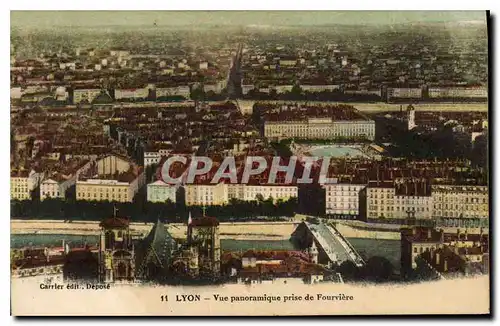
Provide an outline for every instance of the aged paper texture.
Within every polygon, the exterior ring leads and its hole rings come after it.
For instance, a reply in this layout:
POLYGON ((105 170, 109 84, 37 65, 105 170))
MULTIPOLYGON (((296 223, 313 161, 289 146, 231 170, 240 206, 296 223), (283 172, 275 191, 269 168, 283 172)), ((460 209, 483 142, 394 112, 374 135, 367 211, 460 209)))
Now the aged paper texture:
POLYGON ((362 11, 191 11, 11 11, 10 99, 11 132, 10 227, 11 313, 16 316, 102 315, 145 316, 407 315, 435 314, 456 315, 490 315, 490 222, 488 147, 488 16, 486 12, 362 11))

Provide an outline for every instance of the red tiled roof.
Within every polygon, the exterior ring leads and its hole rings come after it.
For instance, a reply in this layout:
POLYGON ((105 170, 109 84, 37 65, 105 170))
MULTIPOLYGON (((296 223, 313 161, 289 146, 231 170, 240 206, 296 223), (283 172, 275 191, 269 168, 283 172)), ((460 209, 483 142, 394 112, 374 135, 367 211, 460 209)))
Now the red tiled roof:
POLYGON ((214 217, 203 216, 203 217, 196 218, 192 219, 192 221, 190 225, 193 227, 199 227, 214 226, 218 226, 219 224, 218 220, 214 217))
POLYGON ((130 222, 128 218, 111 217, 106 219, 105 219, 98 225, 103 228, 128 228, 130 222))

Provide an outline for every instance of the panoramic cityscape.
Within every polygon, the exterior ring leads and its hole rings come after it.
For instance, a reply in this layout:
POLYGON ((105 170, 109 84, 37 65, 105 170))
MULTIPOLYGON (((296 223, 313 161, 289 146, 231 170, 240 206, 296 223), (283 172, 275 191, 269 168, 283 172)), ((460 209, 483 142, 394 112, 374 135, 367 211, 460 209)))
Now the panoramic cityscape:
POLYGON ((193 23, 200 13, 171 13, 109 12, 109 22, 100 24, 89 12, 12 12, 10 65, 11 171, 11 275, 13 279, 38 279, 42 289, 57 289, 57 282, 86 282, 94 287, 121 284, 201 285, 226 284, 407 283, 487 275, 490 269, 488 107, 488 39, 485 12, 475 12, 411 21, 382 22, 373 15, 363 23, 363 12, 350 22, 347 14, 328 20, 328 12, 307 12, 299 19, 295 13, 210 13, 210 18, 193 23), (131 15, 120 24, 121 15, 131 15))

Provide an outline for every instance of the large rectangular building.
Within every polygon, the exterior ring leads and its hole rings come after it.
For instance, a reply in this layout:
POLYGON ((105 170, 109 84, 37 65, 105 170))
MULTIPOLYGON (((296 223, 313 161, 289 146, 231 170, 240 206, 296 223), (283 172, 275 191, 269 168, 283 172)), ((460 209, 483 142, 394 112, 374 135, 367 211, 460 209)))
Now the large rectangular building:
POLYGON ((271 198, 275 201, 280 200, 287 200, 293 197, 298 198, 298 189, 297 185, 267 184, 234 184, 222 183, 216 184, 204 183, 202 184, 189 184, 185 185, 185 193, 186 205, 221 205, 228 204, 231 199, 235 199, 245 201, 267 200, 271 198))
POLYGON ((33 170, 12 170, 11 175, 10 182, 11 180, 11 190, 10 188, 11 199, 22 200, 26 200, 31 199, 31 195, 33 190, 38 186, 43 178, 44 173, 33 170))
POLYGON ((488 98, 488 91, 486 87, 440 87, 438 88, 428 88, 428 94, 429 98, 488 98))
POLYGON ((373 182, 368 185, 366 193, 366 217, 374 219, 376 218, 399 219, 425 219, 430 220, 433 216, 433 200, 428 183, 416 181, 414 182, 373 182))
POLYGON ((433 216, 437 218, 472 218, 489 219, 489 194, 487 186, 474 186, 452 185, 432 185, 433 211, 433 216))
POLYGON ((362 184, 354 184, 340 183, 338 184, 331 184, 325 185, 325 197, 326 208, 325 213, 328 215, 356 218, 359 214, 360 192, 367 186, 362 184))
POLYGON ((76 183, 76 200, 99 201, 107 201, 132 202, 135 195, 145 183, 145 174, 142 167, 136 165, 127 159, 114 155, 109 155, 97 161, 82 177, 81 175, 76 183))
POLYGON ((169 201, 175 204, 176 200, 177 190, 180 188, 176 185, 170 185, 166 183, 161 180, 158 180, 154 182, 147 185, 147 201, 151 202, 160 203, 164 203, 169 201))
POLYGON ((301 138, 304 139, 333 139, 350 138, 348 139, 363 138, 369 140, 374 140, 375 136, 375 122, 372 120, 336 121, 331 118, 309 118, 306 120, 279 121, 266 121, 264 125, 264 136, 271 139, 301 138))
POLYGON ((91 103, 95 98, 101 94, 101 89, 75 89, 73 92, 73 104, 77 104, 85 100, 91 103))

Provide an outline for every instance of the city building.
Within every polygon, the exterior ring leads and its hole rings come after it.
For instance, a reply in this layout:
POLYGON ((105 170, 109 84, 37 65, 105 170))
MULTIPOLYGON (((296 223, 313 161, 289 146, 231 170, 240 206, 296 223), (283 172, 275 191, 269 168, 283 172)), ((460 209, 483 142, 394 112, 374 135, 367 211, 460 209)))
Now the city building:
POLYGON ((387 91, 387 100, 394 99, 392 98, 407 99, 418 99, 422 98, 422 88, 388 88, 387 91))
POLYGON ((97 161, 86 173, 81 175, 76 183, 76 200, 114 201, 123 202, 132 202, 135 195, 138 191, 145 183, 145 175, 143 168, 126 159, 113 155, 109 155, 97 161))
MULTIPOLYGON (((243 191, 237 193, 244 196, 237 199, 248 201, 252 201, 260 199, 267 200, 271 198, 275 201, 279 200, 283 200, 285 201, 291 198, 298 198, 298 186, 295 184, 247 184, 243 185, 243 191)), ((230 184, 230 187, 238 186, 230 184)))
POLYGON ((208 205, 223 205, 228 203, 228 184, 223 182, 216 184, 211 184, 209 179, 207 182, 200 182, 189 184, 184 185, 185 193, 185 201, 186 205, 190 206, 197 205, 201 206, 208 205))
POLYGON ((367 187, 366 198, 367 218, 407 219, 425 219, 430 220, 433 216, 433 200, 429 185, 425 180, 415 180, 413 181, 379 182, 370 182, 367 187))
POLYGON ((85 100, 90 104, 97 96, 101 94, 102 89, 74 89, 73 92, 73 104, 77 104, 85 100))
POLYGON ((169 201, 175 204, 176 200, 176 197, 179 186, 177 185, 170 185, 161 180, 158 180, 154 182, 147 185, 147 201, 151 202, 155 202, 164 203, 169 201))
POLYGON ((447 185, 432 185, 431 189, 433 201, 433 216, 437 218, 464 219, 472 218, 489 219, 489 195, 488 186, 447 185))
POLYGON ((359 184, 340 183, 336 184, 325 184, 326 206, 325 214, 330 215, 338 218, 355 219, 359 216, 359 209, 360 193, 367 185, 359 184))
POLYGON ((199 266, 200 270, 199 275, 204 276, 219 277, 221 270, 220 233, 219 228, 219 223, 217 219, 213 217, 204 216, 192 219, 190 215, 190 219, 188 222, 188 246, 195 246, 198 248, 199 266))
POLYGON ((482 227, 473 234, 471 229, 457 229, 455 233, 446 232, 442 229, 437 229, 430 227, 412 227, 401 230, 401 274, 404 279, 408 279, 418 277, 425 275, 431 275, 438 278, 445 278, 445 275, 451 273, 455 274, 484 273, 489 273, 489 236, 482 227))
POLYGON ((135 248, 136 266, 136 277, 145 280, 150 280, 165 281, 165 279, 172 276, 170 270, 173 260, 173 256, 179 245, 167 230, 167 226, 158 220, 157 221, 147 236, 139 242, 135 248))
POLYGON ((132 88, 130 89, 115 89, 115 99, 118 100, 144 100, 148 98, 149 94, 149 89, 147 88, 132 88))
POLYGON ((355 121, 335 121, 329 118, 310 118, 304 121, 265 121, 264 136, 273 139, 299 138, 306 139, 325 139, 348 138, 364 138, 369 140, 373 140, 375 136, 375 122, 363 120, 355 121))
POLYGON ((11 199, 22 200, 27 200, 32 198, 32 193, 39 185, 44 175, 43 171, 38 172, 34 169, 29 170, 23 169, 12 169, 11 172, 11 190, 10 188, 11 199))
POLYGON ((40 200, 44 200, 48 198, 66 198, 66 194, 70 187, 75 186, 78 176, 88 170, 92 164, 90 160, 85 159, 81 160, 76 160, 68 162, 59 171, 55 171, 45 177, 43 181, 40 185, 40 200))
POLYGON ((488 98, 488 91, 486 87, 440 87, 436 88, 431 86, 428 90, 428 94, 429 98, 488 98))
POLYGON ((102 221, 99 225, 101 229, 100 235, 98 259, 98 272, 100 281, 106 283, 110 283, 118 281, 131 281, 135 279, 135 256, 134 247, 129 226, 130 222, 127 218, 117 217, 115 211, 115 215, 102 221))

